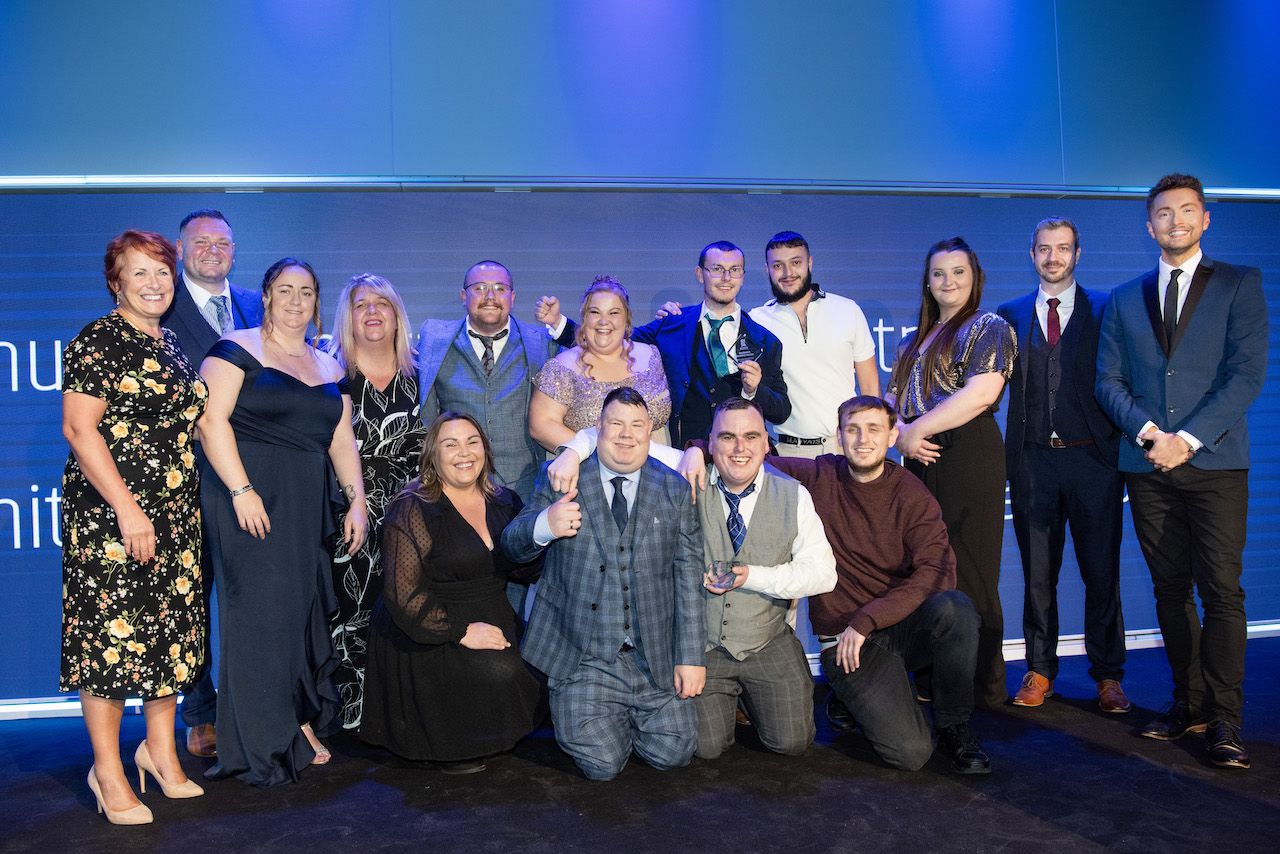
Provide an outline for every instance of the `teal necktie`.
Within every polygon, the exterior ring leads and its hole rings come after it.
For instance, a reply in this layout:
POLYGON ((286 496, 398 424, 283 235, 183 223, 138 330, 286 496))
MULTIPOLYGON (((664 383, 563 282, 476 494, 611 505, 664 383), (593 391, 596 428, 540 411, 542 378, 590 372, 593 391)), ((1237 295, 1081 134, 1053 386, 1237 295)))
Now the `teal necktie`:
POLYGON ((721 340, 719 332, 721 326, 732 319, 731 315, 718 319, 714 319, 709 316, 707 318, 710 327, 709 348, 713 368, 718 378, 724 378, 730 373, 727 353, 721 340))

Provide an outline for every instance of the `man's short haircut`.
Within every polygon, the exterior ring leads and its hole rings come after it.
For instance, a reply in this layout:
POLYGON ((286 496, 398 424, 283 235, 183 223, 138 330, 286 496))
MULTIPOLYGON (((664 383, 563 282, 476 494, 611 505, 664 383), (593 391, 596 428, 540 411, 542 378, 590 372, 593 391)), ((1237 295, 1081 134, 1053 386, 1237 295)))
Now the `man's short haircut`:
POLYGON ((784 247, 803 247, 807 254, 811 254, 809 245, 805 239, 799 233, 792 231, 783 231, 774 235, 766 244, 765 251, 767 254, 772 249, 784 247))
POLYGON ((616 402, 631 406, 642 407, 647 413, 649 409, 647 402, 640 393, 630 386, 622 386, 611 391, 605 398, 601 410, 602 415, 611 403, 616 402))
POLYGON ((190 213, 182 219, 179 229, 179 236, 180 238, 190 222, 196 219, 206 218, 220 220, 230 228, 231 227, 229 222, 221 211, 214 209, 206 208, 194 211, 190 213))
POLYGON ((1039 233, 1044 230, 1055 230, 1061 228, 1069 228, 1073 235, 1074 244, 1076 249, 1080 249, 1080 241, 1078 227, 1069 217, 1052 216, 1044 219, 1038 223, 1033 231, 1031 248, 1034 252, 1038 239, 1039 233))
POLYGON ((467 279, 472 271, 479 267, 494 267, 499 268, 506 272, 507 276, 511 283, 511 290, 514 290, 514 279, 509 269, 499 262, 491 260, 483 260, 474 264, 464 272, 463 290, 467 289, 467 279))
POLYGON ((867 395, 860 395, 849 399, 840 404, 838 410, 838 429, 842 432, 848 418, 857 413, 870 410, 884 412, 892 428, 896 420, 896 413, 894 407, 881 397, 867 395))
POLYGON ((726 398, 726 399, 716 406, 713 416, 713 424, 725 413, 734 411, 753 410, 758 413, 763 421, 764 417, 763 411, 761 405, 754 400, 745 399, 737 396, 726 398))
POLYGON ((1181 189, 1193 189, 1197 194, 1203 208, 1206 203, 1202 184, 1199 179, 1191 175, 1182 173, 1172 173, 1164 176, 1152 187, 1147 196, 1146 203, 1147 212, 1149 220, 1153 210, 1155 199, 1162 193, 1170 190, 1181 189))
POLYGON ((708 244, 702 251, 699 258, 699 266, 704 267, 708 251, 715 250, 723 253, 736 252, 743 252, 740 248, 731 242, 722 240, 708 244))

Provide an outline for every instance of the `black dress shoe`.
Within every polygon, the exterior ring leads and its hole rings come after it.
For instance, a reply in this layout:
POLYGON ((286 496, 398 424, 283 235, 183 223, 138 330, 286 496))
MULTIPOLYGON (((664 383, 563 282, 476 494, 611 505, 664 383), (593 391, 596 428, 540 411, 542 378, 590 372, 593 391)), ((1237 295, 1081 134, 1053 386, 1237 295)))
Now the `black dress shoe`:
POLYGON ((966 722, 939 729, 937 750, 950 758, 952 763, 952 769, 958 774, 990 774, 990 760, 982 749, 980 740, 972 733, 966 722))
POLYGON ((1156 719, 1147 724, 1139 734, 1143 737, 1161 740, 1176 740, 1191 732, 1203 732, 1208 724, 1200 709, 1193 709, 1184 701, 1175 701, 1165 705, 1156 719))
POLYGON ((440 772, 449 775, 465 775, 477 773, 486 770, 486 765, 481 761, 477 759, 472 760, 450 761, 444 761, 436 762, 435 765, 440 772))
POLYGON ((1206 732, 1206 741, 1210 760, 1217 766, 1246 769, 1250 767, 1250 760, 1243 746, 1237 726, 1215 719, 1208 724, 1206 732))
POLYGON ((848 734, 857 731, 857 724, 856 720, 845 704, 841 701, 835 693, 831 692, 828 696, 825 708, 825 713, 829 727, 834 734, 848 734))

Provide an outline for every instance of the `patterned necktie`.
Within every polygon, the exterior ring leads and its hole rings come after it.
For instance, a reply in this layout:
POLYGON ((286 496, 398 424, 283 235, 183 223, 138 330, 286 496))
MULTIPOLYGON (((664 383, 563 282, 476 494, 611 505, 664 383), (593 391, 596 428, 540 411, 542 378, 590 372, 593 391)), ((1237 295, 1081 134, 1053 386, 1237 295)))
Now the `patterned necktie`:
POLYGON ((713 319, 708 315, 708 320, 710 328, 709 343, 709 348, 713 369, 717 377, 723 378, 730 374, 727 354, 719 333, 720 327, 733 318, 729 316, 718 319, 713 319))
POLYGON ((495 335, 486 337, 468 329, 468 335, 481 341, 483 345, 482 366, 487 376, 491 374, 495 361, 495 357, 493 345, 495 341, 506 337, 509 333, 509 329, 504 329, 495 335))
POLYGON ((611 511, 620 533, 625 529, 628 517, 628 506, 623 490, 623 485, 628 479, 624 476, 616 476, 611 479, 614 489, 611 504, 611 511))
POLYGON ((1176 269, 1171 272, 1170 280, 1167 287, 1163 305, 1164 325, 1167 343, 1172 346, 1177 320, 1178 292, 1178 280, 1183 270, 1176 269))
POLYGON ((752 483, 742 493, 734 493, 728 490, 721 481, 717 479, 717 484, 725 498, 729 507, 727 522, 728 531, 734 547, 734 555, 738 553, 745 538, 746 532, 745 524, 739 510, 740 502, 746 497, 754 492, 756 484, 752 483))
MULTIPOLYGON (((206 304, 206 308, 212 307, 213 315, 209 319, 213 321, 215 330, 221 335, 225 334, 229 331, 228 324, 230 315, 225 296, 221 294, 212 296, 206 304)), ((209 316, 207 312, 205 316, 209 316)))
POLYGON ((1051 298, 1046 302, 1048 303, 1047 326, 1047 342, 1050 349, 1056 346, 1061 336, 1060 319, 1058 312, 1058 307, 1060 300, 1056 298, 1051 298))

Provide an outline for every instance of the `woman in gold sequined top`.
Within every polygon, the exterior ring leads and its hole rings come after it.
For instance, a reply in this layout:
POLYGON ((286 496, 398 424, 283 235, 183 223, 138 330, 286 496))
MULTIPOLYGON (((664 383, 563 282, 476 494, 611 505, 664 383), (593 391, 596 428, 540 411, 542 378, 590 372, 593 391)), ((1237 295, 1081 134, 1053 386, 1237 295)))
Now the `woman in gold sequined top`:
POLYGON ((585 291, 582 303, 582 320, 575 337, 576 345, 548 361, 534 379, 535 390, 530 403, 530 435, 549 451, 571 440, 578 430, 594 426, 601 410, 605 396, 617 387, 631 386, 647 401, 654 426, 655 438, 665 441, 665 426, 671 415, 670 395, 659 352, 655 347, 631 340, 632 318, 627 291, 615 278, 599 275, 585 291))
POLYGON ((975 682, 975 703, 987 709, 1002 705, 1007 698, 1002 650, 1003 620, 998 588, 1004 520, 1005 459, 1002 439, 994 415, 1016 357, 1016 337, 1011 327, 996 314, 979 310, 985 277, 975 252, 957 236, 933 245, 926 256, 918 328, 898 345, 886 396, 899 412, 897 449, 902 453, 905 467, 919 477, 939 502, 957 562, 957 589, 969 596, 982 619, 975 682))

